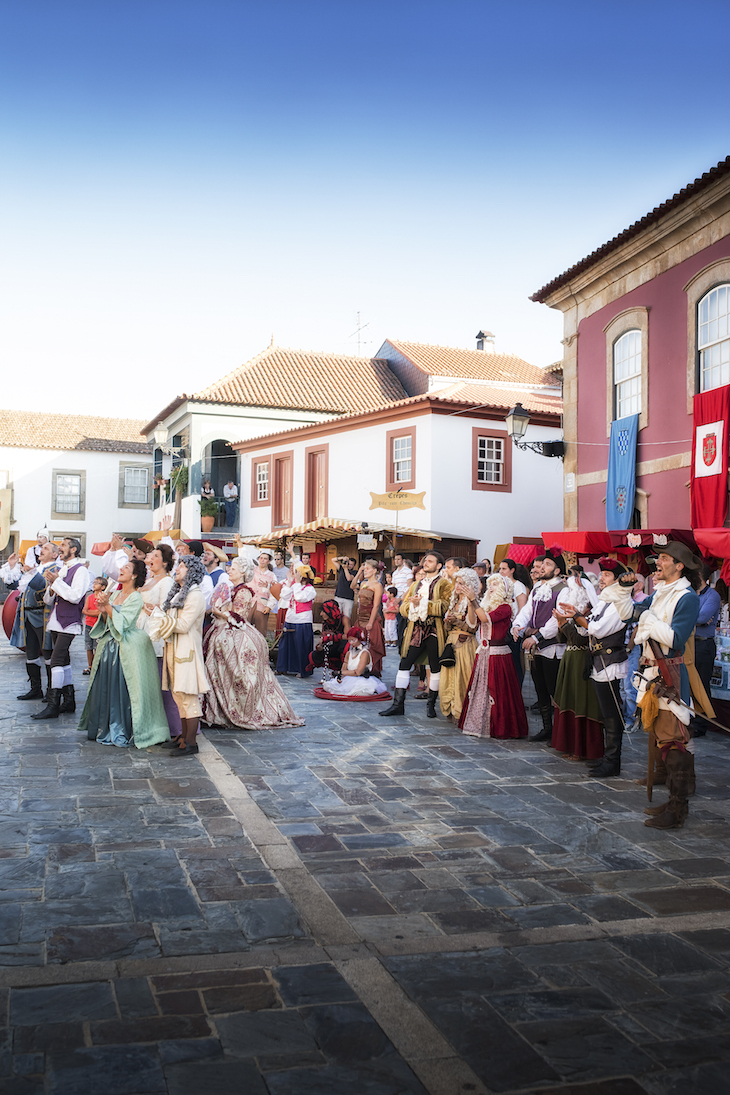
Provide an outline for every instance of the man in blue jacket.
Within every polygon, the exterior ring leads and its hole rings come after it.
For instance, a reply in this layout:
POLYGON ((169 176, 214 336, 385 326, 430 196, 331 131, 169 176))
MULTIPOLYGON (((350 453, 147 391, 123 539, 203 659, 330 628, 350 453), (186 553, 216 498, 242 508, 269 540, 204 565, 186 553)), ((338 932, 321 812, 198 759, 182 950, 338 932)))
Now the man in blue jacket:
POLYGON ((658 555, 654 579, 655 589, 653 596, 639 606, 640 615, 635 638, 643 647, 640 668, 642 676, 638 689, 638 703, 642 708, 643 727, 655 738, 650 744, 650 766, 654 758, 654 744, 664 760, 669 800, 664 806, 648 808, 651 815, 645 822, 647 826, 661 828, 681 828, 688 813, 688 795, 694 770, 692 741, 689 729, 691 713, 690 683, 684 660, 684 648, 696 625, 701 602, 696 591, 700 584, 700 562, 686 545, 675 541, 666 545, 658 555), (654 707, 659 709, 650 723, 643 699, 649 689, 654 691, 654 707))

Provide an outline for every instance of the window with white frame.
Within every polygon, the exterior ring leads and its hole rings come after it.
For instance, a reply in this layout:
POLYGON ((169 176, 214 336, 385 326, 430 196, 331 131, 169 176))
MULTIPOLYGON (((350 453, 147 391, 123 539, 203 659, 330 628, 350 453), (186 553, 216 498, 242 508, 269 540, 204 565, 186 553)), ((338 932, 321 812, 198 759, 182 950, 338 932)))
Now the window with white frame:
POLYGON ((125 467, 124 472, 124 504, 147 504, 149 488, 149 469, 145 467, 125 467))
POLYGON ((55 512, 62 513, 77 514, 81 513, 81 476, 72 474, 57 474, 55 482, 55 512))
POLYGON ((642 370, 641 349, 641 330, 629 330, 617 339, 613 347, 614 414, 616 420, 641 412, 641 376, 642 370))
POLYGON ((730 383, 730 284, 724 284, 714 288, 701 299, 698 306, 698 344, 700 371, 700 391, 708 391, 730 383))
POLYGON ((393 468, 394 482, 398 483, 409 482, 412 476, 412 439, 410 435, 393 438, 393 468))
POLYGON ((256 474, 255 478, 256 496, 256 501, 261 502, 269 500, 269 461, 256 463, 256 474))
POLYGON ((504 443, 503 439, 497 437, 479 436, 477 440, 477 481, 484 484, 499 485, 504 483, 505 460, 504 443))

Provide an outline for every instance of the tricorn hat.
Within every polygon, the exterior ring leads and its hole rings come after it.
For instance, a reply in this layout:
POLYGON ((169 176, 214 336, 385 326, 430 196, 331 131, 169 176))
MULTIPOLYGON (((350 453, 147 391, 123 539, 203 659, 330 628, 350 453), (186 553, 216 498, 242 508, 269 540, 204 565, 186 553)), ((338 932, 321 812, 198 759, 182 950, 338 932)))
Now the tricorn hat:
POLYGON ((666 554, 673 558, 676 562, 682 563, 686 569, 695 570, 699 570, 703 562, 695 556, 687 545, 677 541, 671 541, 665 546, 659 547, 658 554, 666 554))
POLYGON ((604 557, 598 560, 598 564, 599 570, 613 573, 616 578, 627 573, 627 568, 617 560, 609 557, 604 557))

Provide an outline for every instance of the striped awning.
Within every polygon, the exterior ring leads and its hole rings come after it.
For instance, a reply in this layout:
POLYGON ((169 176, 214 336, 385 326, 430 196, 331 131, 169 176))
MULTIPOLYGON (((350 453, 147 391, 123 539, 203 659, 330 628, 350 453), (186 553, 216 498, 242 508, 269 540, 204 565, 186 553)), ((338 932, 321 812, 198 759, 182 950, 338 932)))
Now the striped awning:
POLYGON ((365 529, 362 522, 331 518, 320 518, 314 521, 297 526, 250 536, 240 536, 243 543, 261 547, 274 546, 279 542, 303 537, 321 542, 327 542, 353 536, 364 532, 376 534, 386 532, 419 537, 425 540, 441 540, 445 534, 398 525, 368 522, 365 529))

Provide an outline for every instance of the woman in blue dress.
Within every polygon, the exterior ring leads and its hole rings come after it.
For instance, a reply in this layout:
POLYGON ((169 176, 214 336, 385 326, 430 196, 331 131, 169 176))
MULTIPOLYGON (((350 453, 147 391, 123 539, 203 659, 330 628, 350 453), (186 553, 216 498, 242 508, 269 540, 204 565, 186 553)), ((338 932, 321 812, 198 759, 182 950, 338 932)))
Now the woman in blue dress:
POLYGON ((89 690, 78 730, 87 733, 88 738, 106 745, 146 747, 170 740, 169 728, 164 709, 154 648, 146 632, 136 627, 144 602, 139 590, 146 582, 146 567, 142 560, 133 560, 121 567, 119 575, 120 588, 110 595, 105 593, 98 596, 99 617, 91 632, 92 637, 99 640, 92 668, 89 690))

